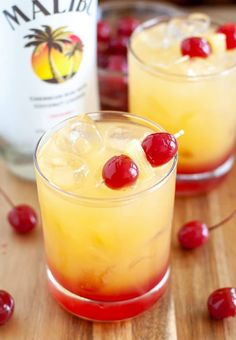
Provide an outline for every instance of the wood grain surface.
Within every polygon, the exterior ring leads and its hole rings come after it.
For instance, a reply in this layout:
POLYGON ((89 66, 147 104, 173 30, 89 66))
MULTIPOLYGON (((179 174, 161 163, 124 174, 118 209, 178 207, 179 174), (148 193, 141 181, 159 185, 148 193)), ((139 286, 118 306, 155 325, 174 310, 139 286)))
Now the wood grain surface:
MULTIPOLYGON (((0 288, 8 291, 14 296, 16 305, 13 318, 5 325, 0 328, 0 340, 7 340, 174 340, 236 340, 236 317, 223 321, 214 321, 209 318, 206 307, 206 301, 210 292, 218 287, 229 286, 236 286, 236 219, 232 220, 223 227, 211 233, 209 242, 203 247, 192 252, 183 251, 177 244, 176 235, 178 228, 185 222, 192 219, 201 219, 210 224, 214 224, 229 214, 236 206, 236 165, 233 170, 223 184, 209 194, 200 197, 180 199, 176 200, 173 228, 172 261, 172 267, 171 284, 166 294, 156 305, 139 317, 131 321, 110 324, 94 323, 81 320, 68 314, 59 307, 50 296, 47 288, 45 271, 42 232, 40 224, 30 235, 20 236, 15 234, 9 226, 6 217, 9 206, 0 196, 0 288)), ((35 184, 26 182, 16 178, 7 171, 2 163, 0 163, 0 186, 6 190, 15 203, 29 203, 38 210, 35 184)), ((233 10, 209 10, 220 17, 229 20, 236 20, 236 10, 234 6, 233 10)))
MULTIPOLYGON (((176 240, 176 234, 179 227, 186 221, 192 219, 202 219, 209 224, 214 224, 232 211, 236 205, 236 165, 233 170, 223 184, 215 190, 204 196, 192 198, 177 199, 175 209, 172 251, 172 268, 171 283, 167 293, 155 306, 136 319, 122 323, 106 324, 86 322, 70 315, 63 311, 54 301, 49 294, 46 282, 42 233, 40 224, 35 231, 28 235, 23 236, 17 235, 12 231, 6 220, 6 215, 9 208, 4 200, 0 198, 0 288, 8 291, 14 296, 16 305, 14 316, 8 323, 0 328, 0 340, 7 340, 129 340, 213 340, 236 340, 236 319, 232 318, 224 321, 213 321, 207 315, 206 302, 209 292, 221 286, 236 286, 236 220, 232 220, 223 227, 218 229, 211 233, 209 242, 203 247, 191 252, 181 250, 176 240)), ((0 186, 6 190, 16 203, 29 203, 38 209, 35 185, 18 179, 9 173, 1 163, 0 168, 0 186)))

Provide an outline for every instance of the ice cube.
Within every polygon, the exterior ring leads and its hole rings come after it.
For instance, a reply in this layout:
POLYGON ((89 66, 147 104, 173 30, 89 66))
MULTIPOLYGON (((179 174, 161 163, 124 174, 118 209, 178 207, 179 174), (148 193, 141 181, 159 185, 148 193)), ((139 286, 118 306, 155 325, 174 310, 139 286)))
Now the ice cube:
POLYGON ((128 143, 129 143, 134 139, 139 139, 143 137, 143 132, 133 126, 134 127, 127 127, 127 125, 123 125, 121 124, 116 126, 108 128, 105 134, 105 139, 106 145, 113 149, 118 150, 116 151, 124 152, 128 143))
POLYGON ((167 25, 166 23, 161 23, 156 27, 151 28, 153 29, 144 30, 140 36, 141 42, 145 45, 146 45, 151 49, 161 48, 162 46, 162 42, 163 36, 165 33, 167 25))
POLYGON ((77 188, 78 186, 82 186, 86 177, 88 176, 89 172, 89 167, 84 161, 72 154, 64 152, 61 152, 60 156, 52 157, 47 160, 47 170, 50 174, 49 176, 51 181, 56 185, 65 190, 77 188))
POLYGON ((70 150, 70 145, 69 145, 67 137, 64 131, 62 129, 62 132, 56 132, 53 137, 54 138, 50 139, 47 145, 47 149, 49 154, 53 154, 54 155, 58 154, 62 151, 70 150))
POLYGON ((58 147, 57 142, 56 144, 55 139, 50 139, 43 148, 42 152, 39 153, 38 157, 41 171, 49 178, 52 171, 55 167, 61 167, 66 166, 66 160, 64 157, 64 151, 58 147))
POLYGON ((68 169, 67 167, 56 167, 52 172, 51 179, 53 183, 54 184, 62 189, 68 190, 68 189, 72 188, 72 187, 74 183, 74 173, 72 169, 68 169))
POLYGON ((96 143, 98 142, 97 140, 95 144, 93 144, 90 142, 85 138, 84 138, 81 135, 77 136, 77 139, 75 139, 72 145, 72 150, 77 154, 84 155, 93 150, 94 151, 100 148, 100 145, 102 148, 102 144, 96 143))
POLYGON ((190 15, 189 15, 187 19, 183 18, 175 18, 171 20, 170 21, 166 27, 165 35, 163 41, 163 47, 165 48, 169 48, 170 46, 178 41, 181 41, 186 38, 192 36, 197 36, 204 33, 205 32, 209 29, 210 25, 210 19, 207 15, 199 13, 194 13, 190 15))
POLYGON ((186 73, 189 77, 193 77, 198 76, 211 74, 216 72, 216 67, 212 64, 203 59, 202 61, 199 57, 197 60, 197 58, 194 60, 190 60, 188 67, 185 68, 186 72, 186 73))
POLYGON ((165 38, 163 42, 163 43, 166 48, 170 46, 172 42, 174 42, 183 38, 183 20, 180 18, 176 18, 171 20, 170 21, 166 27, 165 38))
POLYGON ((194 13, 189 15, 187 20, 184 23, 184 24, 183 28, 186 33, 186 36, 197 36, 206 32, 209 30, 211 22, 210 19, 210 17, 205 14, 201 13, 194 13))
POLYGON ((81 168, 75 169, 70 168, 66 167, 59 167, 54 169, 52 173, 52 182, 59 187, 65 190, 69 190, 74 191, 78 189, 78 186, 82 187, 84 183, 83 182, 86 177, 88 173, 88 168, 85 166, 81 166, 81 168))
POLYGON ((56 155, 47 159, 48 166, 55 167, 62 167, 66 166, 66 160, 62 158, 62 155, 60 158, 60 155, 56 156, 56 155))
POLYGON ((77 184, 82 182, 80 181, 83 181, 88 175, 90 171, 89 172, 89 167, 84 163, 83 165, 82 162, 80 167, 75 169, 74 172, 74 179, 76 183, 77 184))
POLYGON ((62 150, 74 153, 77 155, 84 155, 90 152, 96 152, 102 148, 103 144, 103 140, 101 135, 96 125, 95 121, 94 121, 86 115, 82 115, 84 116, 74 118, 72 121, 73 122, 69 121, 68 125, 65 126, 63 132, 61 129, 55 138, 55 142, 58 148, 62 150))
POLYGON ((140 179, 149 180, 149 179, 154 177, 155 175, 155 171, 154 169, 147 160, 143 149, 139 140, 132 140, 127 146, 124 153, 133 159, 134 161, 137 165, 139 169, 139 177, 140 179))
POLYGON ((72 147, 73 151, 79 154, 87 154, 88 152, 101 150, 103 146, 103 139, 96 125, 95 121, 90 118, 89 116, 85 115, 84 115, 82 120, 78 120, 73 123, 71 127, 71 130, 69 139, 72 143, 72 147))

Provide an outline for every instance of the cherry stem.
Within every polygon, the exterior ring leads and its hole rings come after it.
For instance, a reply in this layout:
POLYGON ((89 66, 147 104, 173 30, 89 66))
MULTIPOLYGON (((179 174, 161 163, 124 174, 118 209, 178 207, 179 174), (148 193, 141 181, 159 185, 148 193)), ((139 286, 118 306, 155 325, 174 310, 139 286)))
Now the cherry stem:
POLYGON ((234 217, 236 216, 236 208, 231 214, 221 221, 210 227, 209 228, 210 231, 217 228, 226 223, 234 217))
POLYGON ((13 202, 8 196, 3 189, 0 188, 0 193, 12 208, 16 207, 15 206, 13 202))
POLYGON ((182 128, 181 130, 174 134, 174 136, 176 139, 182 136, 183 134, 184 136, 184 131, 182 128))

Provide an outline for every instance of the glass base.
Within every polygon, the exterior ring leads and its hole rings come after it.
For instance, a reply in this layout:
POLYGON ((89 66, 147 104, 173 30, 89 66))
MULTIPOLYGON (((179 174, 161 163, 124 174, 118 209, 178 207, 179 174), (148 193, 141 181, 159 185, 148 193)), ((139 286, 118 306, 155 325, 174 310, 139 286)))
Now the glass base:
POLYGON ((178 173, 177 176, 176 192, 178 196, 184 196, 200 194, 205 193, 211 190, 220 184, 227 175, 232 168, 234 163, 234 156, 231 156, 222 164, 215 169, 211 171, 203 172, 199 173, 183 174, 178 173))
POLYGON ((58 283, 48 268, 47 267, 47 272, 49 287, 53 296, 62 307, 74 315, 84 319, 93 321, 104 322, 120 321, 125 319, 129 319, 135 317, 149 308, 163 295, 167 287, 170 271, 169 267, 161 280, 156 286, 144 294, 134 298, 126 300, 112 302, 96 301, 88 299, 70 292, 58 283))

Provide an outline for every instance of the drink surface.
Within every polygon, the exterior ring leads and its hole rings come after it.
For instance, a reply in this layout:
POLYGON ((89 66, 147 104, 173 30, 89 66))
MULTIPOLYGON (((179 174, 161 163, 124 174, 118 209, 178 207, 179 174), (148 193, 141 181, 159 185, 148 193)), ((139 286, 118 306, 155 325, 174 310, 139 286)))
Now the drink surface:
POLYGON ((73 118, 51 134, 40 148, 37 155, 38 165, 41 173, 55 186, 51 186, 38 172, 37 183, 43 223, 45 244, 49 267, 55 279, 66 289, 80 296, 103 301, 116 301, 142 295, 158 284, 167 271, 169 260, 172 212, 173 208, 175 184, 175 170, 170 171, 174 164, 174 160, 160 167, 152 168, 145 158, 140 143, 146 135, 156 131, 157 127, 153 130, 151 125, 143 126, 126 118, 121 120, 116 113, 116 118, 106 121, 99 121, 95 122, 88 116, 73 118), (139 177, 135 184, 126 188, 115 190, 109 188, 103 183, 101 169, 110 157, 121 154, 129 155, 135 161, 139 168, 139 177), (169 173, 162 183, 153 187, 169 173))
POLYGON ((141 143, 145 137, 154 132, 150 128, 127 121, 128 122, 96 122, 85 114, 84 116, 72 118, 62 128, 55 131, 52 135, 39 151, 38 158, 39 167, 46 178, 53 184, 66 191, 86 197, 95 198, 102 198, 123 197, 147 189, 162 179, 170 170, 173 164, 173 160, 162 166, 154 168, 147 160, 145 154, 142 148, 141 143), (102 170, 104 165, 111 157, 120 155, 122 154, 128 155, 135 161, 139 169, 139 176, 135 185, 118 190, 112 190, 106 186, 102 177, 102 170))
POLYGON ((178 173, 199 173, 213 170, 223 163, 229 158, 234 146, 236 126, 236 98, 235 94, 236 88, 236 49, 226 50, 226 40, 224 35, 216 32, 217 26, 211 23, 207 16, 194 14, 184 18, 176 18, 169 21, 158 21, 145 25, 132 36, 129 59, 130 108, 132 112, 145 116, 160 123, 165 129, 173 133, 181 128, 186 132, 179 144, 179 152, 178 173), (206 58, 191 57, 181 54, 181 44, 186 37, 202 37, 210 44, 211 52, 206 58))
POLYGON ((135 55, 147 66, 153 68, 154 71, 168 73, 181 76, 193 77, 211 75, 221 72, 236 66, 236 49, 226 50, 226 38, 224 34, 216 32, 218 27, 216 24, 211 23, 210 18, 205 15, 197 14, 193 14, 188 17, 181 18, 181 17, 173 19, 168 22, 162 22, 149 28, 137 33, 132 42, 132 49, 135 55), (206 58, 191 58, 187 55, 182 56, 181 49, 181 42, 187 37, 201 37, 207 40, 211 44, 212 53, 206 58))

